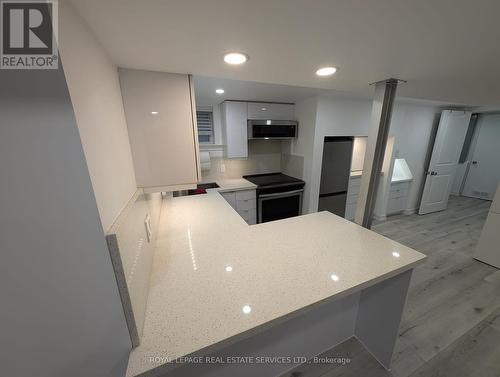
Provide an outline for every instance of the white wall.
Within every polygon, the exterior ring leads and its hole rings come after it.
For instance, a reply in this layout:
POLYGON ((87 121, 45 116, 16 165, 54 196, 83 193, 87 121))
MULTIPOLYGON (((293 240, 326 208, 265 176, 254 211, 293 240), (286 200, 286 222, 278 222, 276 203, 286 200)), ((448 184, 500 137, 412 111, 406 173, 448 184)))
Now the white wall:
POLYGON ((92 376, 119 377, 124 376, 131 344, 117 287, 73 111, 62 70, 0 70, 0 207, 0 295, 1 299, 0 328, 2 347, 0 354, 0 375, 14 377, 34 376, 43 377, 87 377, 92 376))
POLYGON ((359 136, 354 138, 353 149, 352 159, 351 166, 351 171, 358 171, 363 170, 364 160, 366 149, 367 137, 361 137, 359 136))
POLYGON ((223 158, 223 150, 209 151, 211 158, 211 165, 209 170, 202 172, 202 182, 211 182, 224 179, 240 178, 244 175, 255 174, 260 174, 277 172, 281 172, 281 142, 276 140, 250 140, 248 146, 248 158, 244 159, 231 159, 223 158), (225 172, 220 171, 223 164, 225 172))
POLYGON ((500 159, 500 113, 495 114, 481 114, 478 119, 469 154, 470 166, 465 179, 462 195, 480 198, 492 201, 500 181, 500 169, 499 165, 500 159), (477 164, 472 165, 472 161, 477 161, 477 164))
POLYGON ((425 167, 426 157, 429 150, 429 144, 433 129, 438 126, 441 109, 437 107, 400 103, 396 103, 391 124, 390 135, 395 136, 395 158, 405 158, 413 175, 413 180, 410 184, 406 209, 408 213, 416 210, 419 206, 421 191, 425 178, 425 167))
MULTIPOLYGON (((297 104, 296 110, 298 115, 303 117, 303 121, 299 121, 299 135, 298 140, 292 143, 291 153, 304 156, 304 173, 302 178, 306 181, 306 186, 304 202, 304 213, 317 212, 324 136, 366 136, 368 132, 372 104, 371 100, 357 99, 329 96, 308 99, 297 104)), ((416 208, 419 200, 419 192, 422 184, 425 160, 432 130, 436 125, 440 110, 435 107, 402 103, 398 101, 395 106, 391 126, 390 135, 395 136, 395 147, 398 156, 406 159, 411 169, 415 179, 411 184, 407 209, 412 210, 416 208)))
POLYGON ((109 228, 136 191, 136 184, 132 158, 117 69, 87 27, 82 19, 68 2, 59 2, 59 25, 60 53, 86 159, 102 223, 105 230, 109 228))
MULTIPOLYGON (((295 104, 295 114, 299 124, 298 133, 298 138, 290 142, 284 142, 282 152, 286 155, 288 154, 301 157, 302 171, 302 176, 297 176, 294 174, 297 169, 291 166, 286 166, 283 172, 304 180, 306 183, 304 190, 303 205, 303 213, 309 213, 311 193, 311 178, 313 166, 313 153, 317 111, 317 98, 313 97, 300 101, 295 104)), ((293 159, 298 162, 300 159, 293 159)))

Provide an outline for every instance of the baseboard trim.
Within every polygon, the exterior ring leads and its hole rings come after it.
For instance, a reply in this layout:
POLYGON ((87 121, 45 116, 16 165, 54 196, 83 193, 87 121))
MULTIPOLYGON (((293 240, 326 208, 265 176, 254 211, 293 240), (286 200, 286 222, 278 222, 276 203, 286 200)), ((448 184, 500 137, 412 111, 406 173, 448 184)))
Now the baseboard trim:
POLYGON ((373 217, 375 220, 380 221, 385 221, 387 220, 387 216, 381 216, 374 214, 373 217))
POLYGON ((402 212, 405 215, 411 215, 417 213, 417 208, 413 208, 411 209, 407 209, 402 212))

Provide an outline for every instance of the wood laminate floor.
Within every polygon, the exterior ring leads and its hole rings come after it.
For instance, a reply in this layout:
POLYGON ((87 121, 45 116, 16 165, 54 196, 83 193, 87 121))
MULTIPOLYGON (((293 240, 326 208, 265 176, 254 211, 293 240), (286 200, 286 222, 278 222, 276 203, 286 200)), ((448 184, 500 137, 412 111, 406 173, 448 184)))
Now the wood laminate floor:
POLYGON ((364 377, 392 376, 397 377, 466 377, 500 377, 500 270, 475 260, 472 256, 491 202, 470 198, 451 196, 447 210, 427 215, 401 215, 390 217, 387 221, 376 223, 371 229, 381 234, 426 254, 428 259, 414 271, 394 356, 391 372, 384 370, 366 350, 353 338, 328 351, 323 355, 350 358, 349 364, 330 363, 304 364, 284 376, 303 377, 345 377, 349 376, 364 377))

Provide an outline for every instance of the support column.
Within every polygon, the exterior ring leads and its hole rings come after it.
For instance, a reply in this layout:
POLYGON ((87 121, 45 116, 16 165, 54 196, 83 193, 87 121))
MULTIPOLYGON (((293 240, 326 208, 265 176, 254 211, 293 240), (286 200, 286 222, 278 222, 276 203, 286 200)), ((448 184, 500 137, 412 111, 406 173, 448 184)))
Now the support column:
POLYGON ((371 120, 363 166, 363 171, 355 218, 356 223, 370 230, 372 221, 373 213, 385 151, 388 138, 393 106, 396 93, 397 85, 401 80, 391 78, 386 80, 375 83, 375 91, 373 100, 371 120))

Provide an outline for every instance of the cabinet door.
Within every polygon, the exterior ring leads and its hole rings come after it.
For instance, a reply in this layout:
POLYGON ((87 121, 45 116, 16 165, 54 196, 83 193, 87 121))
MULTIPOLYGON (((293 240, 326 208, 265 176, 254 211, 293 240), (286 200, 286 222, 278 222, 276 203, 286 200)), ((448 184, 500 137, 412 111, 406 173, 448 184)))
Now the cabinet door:
POLYGON ((231 192, 222 192, 220 193, 223 198, 234 208, 236 208, 236 199, 235 192, 233 191, 231 192))
POLYGON ((197 149, 197 141, 196 122, 190 77, 186 75, 136 70, 120 69, 120 80, 123 100, 135 170, 137 185, 150 190, 167 191, 171 188, 194 185, 199 181, 199 159, 197 149))
POLYGON ((392 198, 407 197, 408 187, 409 186, 407 182, 403 182, 401 183, 391 183, 390 188, 389 198, 392 198))
POLYGON ((227 101, 222 103, 222 122, 224 131, 225 151, 226 158, 247 158, 248 156, 247 116, 247 104, 244 102, 235 102, 227 101))
POLYGON ((248 102, 248 119, 263 120, 294 120, 294 105, 290 104, 264 103, 248 102))

